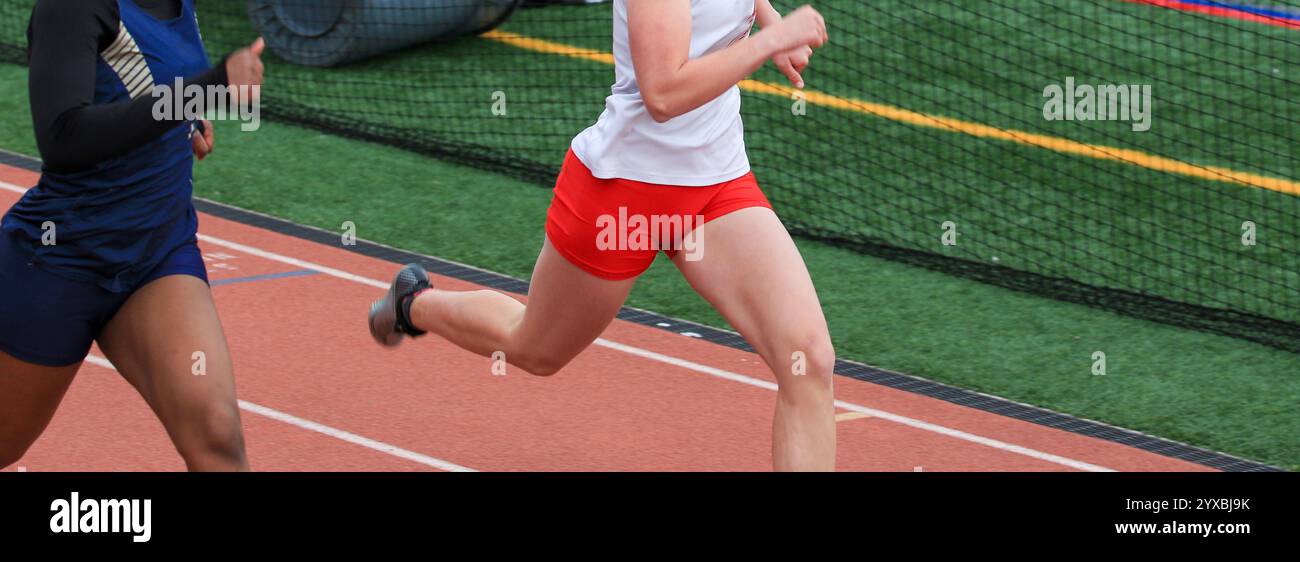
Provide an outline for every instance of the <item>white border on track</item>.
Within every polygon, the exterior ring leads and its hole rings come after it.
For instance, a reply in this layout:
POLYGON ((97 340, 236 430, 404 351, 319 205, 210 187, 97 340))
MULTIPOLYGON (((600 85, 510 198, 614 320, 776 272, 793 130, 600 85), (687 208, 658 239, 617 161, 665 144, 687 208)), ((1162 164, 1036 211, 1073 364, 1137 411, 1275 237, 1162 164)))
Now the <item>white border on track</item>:
MULTIPOLYGON (((403 459, 448 472, 476 472, 469 468, 389 444, 295 416, 281 411, 244 400, 237 400, 240 409, 297 427, 403 459)), ((107 358, 94 355, 87 355, 85 362, 112 370, 117 369, 107 358)))
MULTIPOLYGON (((1013 444, 909 417, 836 399, 835 406, 845 410, 861 413, 903 425, 1078 470, 1090 472, 1115 472, 1114 469, 1013 444)), ((597 338, 595 345, 727 380, 773 391, 778 390, 775 383, 720 369, 601 338, 597 338)), ((204 234, 198 234, 198 238, 205 242, 303 269, 310 269, 331 276, 381 289, 388 289, 390 284, 341 270, 204 234)), ((299 426, 377 450, 384 450, 359 442, 364 441, 462 469, 469 470, 449 462, 421 455, 339 430, 318 426, 341 434, 333 435, 312 427, 299 426), (345 434, 358 440, 353 441, 340 436, 345 434)), ((0 181, 0 188, 24 194, 26 189, 0 181)), ((307 424, 319 424, 276 412, 307 424)))
POLYGON ((6 182, 0 182, 0 189, 3 189, 20 194, 24 194, 27 190, 27 188, 23 188, 6 182))

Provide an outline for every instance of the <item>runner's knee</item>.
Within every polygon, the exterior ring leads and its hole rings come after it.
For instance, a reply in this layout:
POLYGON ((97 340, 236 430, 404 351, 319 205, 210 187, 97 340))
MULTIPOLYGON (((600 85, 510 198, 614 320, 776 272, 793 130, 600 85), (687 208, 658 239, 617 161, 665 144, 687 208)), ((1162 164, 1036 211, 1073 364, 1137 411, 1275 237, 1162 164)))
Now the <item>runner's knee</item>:
POLYGON ((244 441, 237 406, 223 405, 202 406, 201 411, 189 417, 189 427, 182 428, 183 435, 177 444, 181 454, 191 466, 242 465, 246 462, 244 441))
POLYGON ((836 357, 834 348, 828 335, 823 331, 811 331, 789 340, 791 342, 776 347, 784 356, 781 362, 789 365, 789 372, 777 374, 799 376, 827 384, 831 383, 836 357))

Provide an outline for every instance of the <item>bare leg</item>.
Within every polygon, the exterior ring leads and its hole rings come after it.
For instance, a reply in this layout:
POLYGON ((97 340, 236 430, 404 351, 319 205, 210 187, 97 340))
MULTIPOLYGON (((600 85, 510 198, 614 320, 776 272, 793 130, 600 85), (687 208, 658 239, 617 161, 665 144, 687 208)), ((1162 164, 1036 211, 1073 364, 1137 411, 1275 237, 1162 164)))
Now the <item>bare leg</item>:
POLYGON ((133 294, 105 328, 99 339, 100 346, 125 379, 137 389, 157 415, 191 471, 240 471, 248 469, 236 396, 231 359, 209 287, 199 279, 185 275, 173 275, 153 281, 133 294))
POLYGON ((58 367, 46 367, 25 362, 0 351, 0 468, 8 467, 18 461, 46 428, 79 368, 81 363, 58 367))
POLYGON ((703 226, 704 259, 687 261, 684 253, 677 254, 674 261, 695 290, 708 301, 746 338, 776 375, 779 387, 773 425, 773 462, 775 470, 833 470, 835 465, 835 432, 833 382, 835 356, 822 310, 814 287, 798 249, 775 214, 767 208, 749 208, 726 215, 703 226))
POLYGON ((593 342, 611 322, 626 299, 635 280, 611 281, 598 278, 573 265, 557 252, 548 240, 544 245, 534 268, 527 305, 497 291, 454 291, 432 290, 421 293, 411 305, 410 320, 417 328, 434 333, 471 352, 485 356, 503 352, 507 362, 535 375, 547 376, 555 373, 593 342))

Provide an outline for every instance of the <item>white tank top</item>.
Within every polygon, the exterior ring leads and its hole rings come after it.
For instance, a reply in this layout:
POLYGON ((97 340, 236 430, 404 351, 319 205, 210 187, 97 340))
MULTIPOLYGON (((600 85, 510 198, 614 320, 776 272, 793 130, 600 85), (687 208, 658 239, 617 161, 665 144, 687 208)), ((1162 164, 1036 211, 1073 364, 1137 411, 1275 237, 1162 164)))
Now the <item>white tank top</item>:
MULTIPOLYGON (((637 82, 628 37, 627 0, 614 0, 613 45, 616 80, 599 121, 574 138, 572 148, 577 157, 600 179, 617 178, 675 186, 707 186, 739 178, 751 171, 743 140, 743 126, 740 114, 741 99, 739 89, 734 86, 717 98, 694 110, 663 123, 655 122, 645 107, 637 82)), ((755 0, 691 0, 692 25, 689 58, 695 59, 725 48, 749 35, 755 20, 755 0)))

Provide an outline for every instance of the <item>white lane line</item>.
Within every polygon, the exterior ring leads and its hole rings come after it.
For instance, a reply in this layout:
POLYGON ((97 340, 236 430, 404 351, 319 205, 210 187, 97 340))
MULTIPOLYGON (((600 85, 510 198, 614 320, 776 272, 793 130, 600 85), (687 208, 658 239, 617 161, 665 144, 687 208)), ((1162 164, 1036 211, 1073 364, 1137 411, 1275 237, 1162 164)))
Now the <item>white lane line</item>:
MULTIPOLYGON (((989 438, 944 426, 843 401, 838 399, 834 404, 839 408, 868 415, 923 430, 1060 465, 1079 470, 1094 472, 1115 472, 1113 469, 989 438)), ((758 379, 647 350, 600 338, 594 343, 600 346, 727 380, 775 391, 777 387, 776 383, 758 379)), ((340 270, 207 235, 200 234, 199 238, 206 242, 297 267, 314 270, 328 275, 385 290, 390 284, 340 270)), ((0 186, 21 193, 26 190, 0 181, 0 186)))
POLYGON ((241 409, 291 425, 318 433, 383 453, 449 472, 477 472, 472 469, 446 461, 352 433, 294 416, 280 411, 243 400, 238 400, 241 409))
POLYGON ((280 262, 304 269, 311 269, 332 276, 386 290, 389 288, 389 283, 374 280, 344 271, 278 254, 238 243, 225 240, 200 233, 197 236, 199 240, 228 248, 266 259, 280 262))
MULTIPOLYGON (((836 407, 916 428, 1010 452, 1084 471, 1097 472, 1114 472, 1113 469, 1076 460, 1012 444, 900 415, 859 405, 841 400, 835 400, 836 407)), ((602 339, 597 340, 596 344, 630 354, 753 386, 770 390, 777 390, 776 383, 739 374, 611 341, 602 339)))
MULTIPOLYGON (((239 407, 243 410, 303 429, 318 433, 383 453, 448 472, 475 472, 475 470, 459 465, 339 429, 298 417, 281 411, 244 400, 238 400, 239 407)), ((86 362, 116 371, 115 366, 106 358, 94 355, 87 355, 86 362)))

